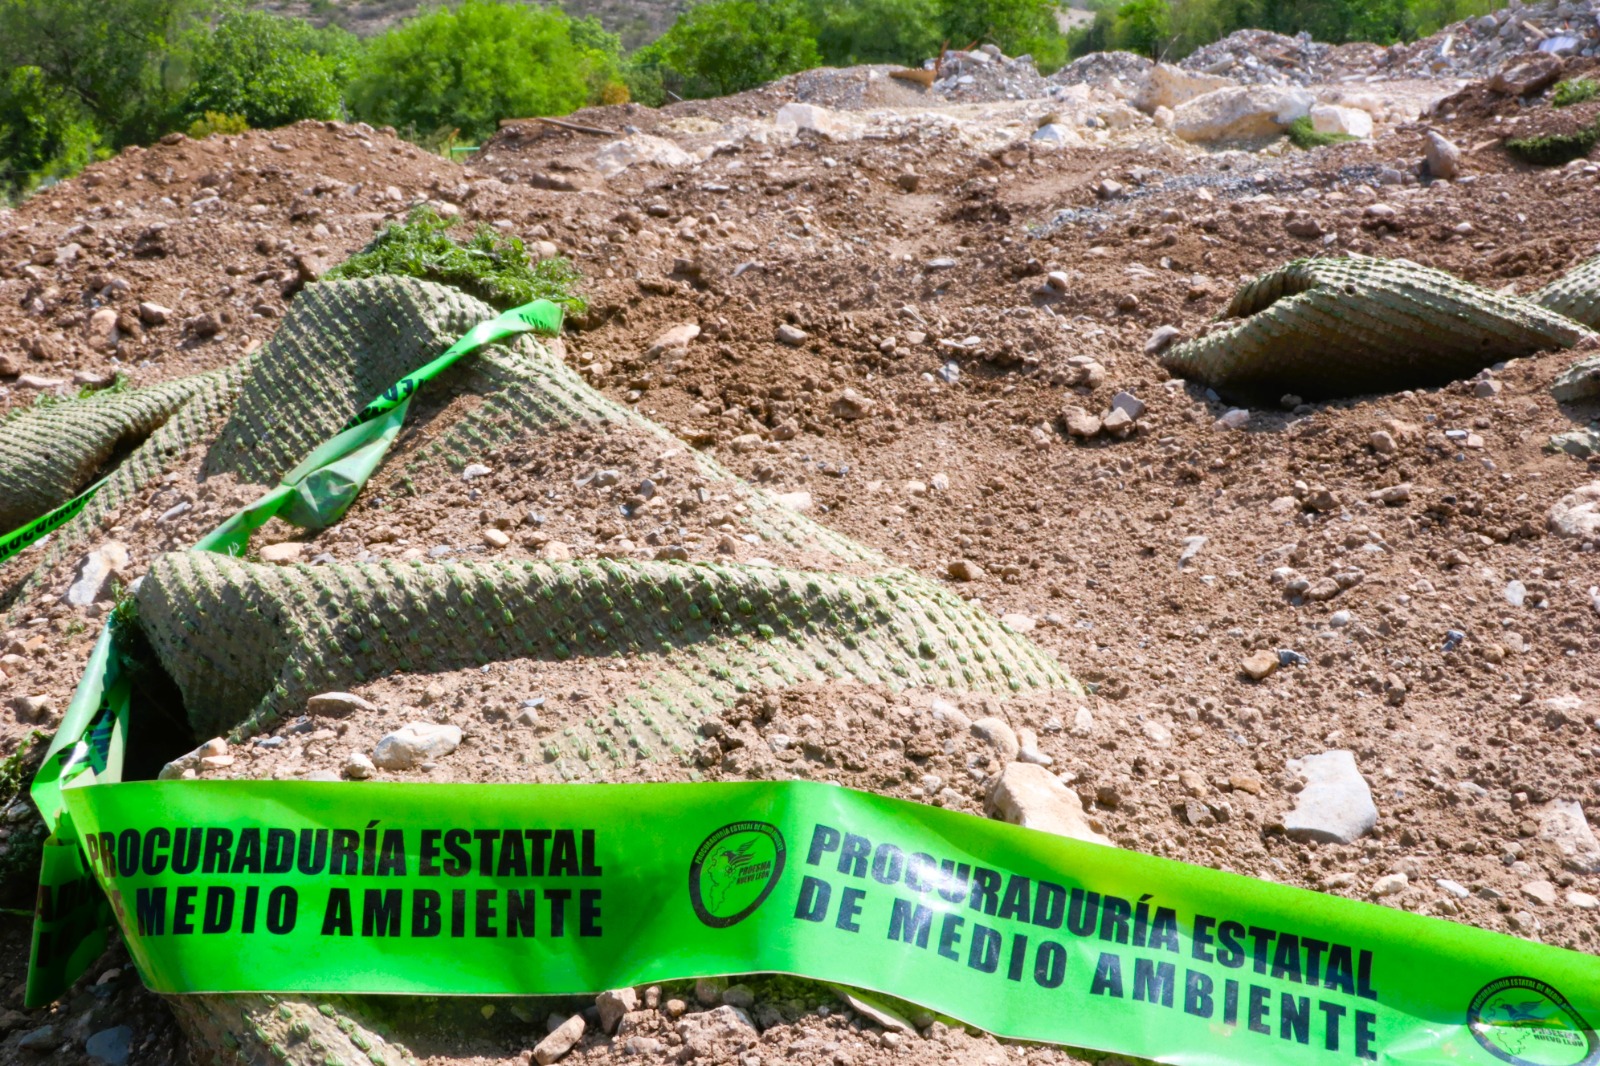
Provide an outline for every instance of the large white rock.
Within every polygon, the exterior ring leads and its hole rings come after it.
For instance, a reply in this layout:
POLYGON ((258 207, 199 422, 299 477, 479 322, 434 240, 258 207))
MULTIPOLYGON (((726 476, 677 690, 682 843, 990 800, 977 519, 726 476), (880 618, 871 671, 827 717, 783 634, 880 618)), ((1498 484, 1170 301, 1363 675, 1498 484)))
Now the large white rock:
POLYGON ((66 595, 67 602, 74 607, 87 607, 109 594, 112 577, 128 569, 130 558, 126 544, 113 540, 106 542, 94 551, 88 554, 80 565, 77 578, 69 588, 66 595))
POLYGON ((779 129, 794 134, 803 131, 809 131, 834 139, 845 139, 856 131, 855 124, 847 117, 839 113, 814 104, 790 103, 779 108, 774 120, 779 129))
POLYGON ((383 737, 374 748, 372 759, 377 767, 389 770, 401 770, 413 768, 427 761, 447 755, 458 747, 462 738, 462 730, 454 725, 425 722, 412 722, 383 737))
POLYGON ((1370 138, 1374 129, 1373 117, 1368 111, 1358 108, 1333 105, 1314 105, 1309 112, 1314 131, 1318 133, 1347 135, 1358 138, 1370 138))
POLYGON ((672 141, 644 134, 634 134, 608 144, 597 152, 594 161, 595 170, 608 179, 636 164, 648 163, 670 168, 686 166, 694 162, 695 158, 672 141))
POLYGON ((1539 838, 1553 843, 1562 855, 1563 864, 1573 871, 1581 873, 1600 873, 1600 844, 1588 823, 1581 805, 1574 801, 1558 801, 1550 804, 1542 814, 1539 826, 1539 838))
POLYGON ((1600 538, 1600 480, 1583 486, 1560 499, 1550 508, 1547 518, 1550 531, 1562 536, 1591 540, 1600 538))
POLYGON ((1296 840, 1348 844, 1369 832, 1376 824, 1378 813, 1369 788, 1358 768, 1352 753, 1347 750, 1334 750, 1287 762, 1289 773, 1304 778, 1306 785, 1298 795, 1295 808, 1282 820, 1287 835, 1296 840))
POLYGON ((1153 113, 1157 107, 1175 108, 1192 99, 1224 88, 1235 87, 1238 83, 1229 78, 1188 70, 1166 63, 1158 63, 1149 71, 1146 81, 1133 102, 1142 112, 1153 113))
POLYGON ((1311 93, 1299 88, 1264 85, 1252 85, 1219 89, 1191 99, 1174 108, 1173 132, 1182 139, 1194 143, 1207 143, 1267 137, 1280 133, 1296 120, 1308 116, 1315 101, 1311 93))
POLYGON ((1029 763, 1014 762, 1005 766, 992 788, 987 801, 991 812, 1011 824, 1075 839, 1109 845, 1110 841, 1090 826, 1077 795, 1060 782, 1058 778, 1043 766, 1029 763))

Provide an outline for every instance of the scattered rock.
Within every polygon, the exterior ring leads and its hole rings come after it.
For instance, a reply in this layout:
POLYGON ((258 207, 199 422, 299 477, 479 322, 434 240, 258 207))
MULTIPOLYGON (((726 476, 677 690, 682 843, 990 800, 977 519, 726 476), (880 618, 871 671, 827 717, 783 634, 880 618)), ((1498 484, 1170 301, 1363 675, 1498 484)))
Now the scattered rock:
POLYGON ((491 468, 486 465, 479 463, 473 463, 468 465, 463 469, 461 477, 463 481, 472 481, 482 477, 490 475, 492 472, 491 468))
POLYGON ((1453 180, 1460 174, 1461 152, 1457 146, 1435 131, 1429 130, 1426 134, 1424 161, 1428 173, 1435 178, 1446 180, 1453 180))
POLYGON ((1542 906, 1553 906, 1557 900, 1557 888, 1552 882, 1545 880, 1537 880, 1522 885, 1520 890, 1525 897, 1542 906))
POLYGON ((559 1025, 533 1048, 533 1059, 540 1066, 547 1066, 564 1056, 582 1039, 586 1026, 585 1020, 581 1014, 575 1014, 559 1025))
POLYGON ((1358 108, 1319 104, 1311 108, 1309 113, 1314 131, 1318 133, 1341 135, 1363 139, 1371 137, 1374 129, 1373 116, 1368 112, 1358 108))
POLYGON ((1016 760, 1020 749, 1020 743, 1016 734, 1007 722, 997 717, 990 716, 974 720, 970 728, 973 735, 983 740, 992 748, 1003 762, 1011 762, 1016 760))
POLYGON ((100 308, 91 314, 87 327, 87 335, 90 345, 98 350, 109 351, 115 350, 119 340, 119 333, 117 327, 117 312, 111 308, 100 308))
POLYGON ((778 325, 774 338, 781 343, 793 347, 798 347, 804 344, 809 338, 810 334, 803 330, 788 323, 778 325))
POLYGON ((313 696, 308 699, 306 706, 307 713, 316 717, 342 718, 356 712, 375 714, 380 710, 376 705, 363 698, 347 692, 334 691, 313 696))
POLYGON ((493 527, 481 531, 481 537, 488 546, 495 549, 503 549, 509 546, 512 538, 504 531, 493 527))
POLYGON ((847 388, 831 402, 830 409, 835 417, 847 420, 859 420, 872 417, 877 405, 876 401, 859 393, 855 389, 847 388))
POLYGON ((1276 653, 1270 650, 1259 650, 1245 657, 1240 664, 1242 670, 1254 681, 1262 681, 1274 674, 1279 667, 1279 659, 1276 653))
POLYGON ((45 724, 51 721, 54 716, 54 702, 51 696, 43 694, 37 695, 20 695, 12 698, 11 703, 18 721, 24 724, 45 724))
POLYGON ((988 796, 988 805, 992 815, 1012 824, 1075 839, 1109 845, 1110 841, 1090 827, 1079 797, 1044 767, 1028 763, 1014 762, 1006 765, 997 778, 988 796))
POLYGON ((1147 356, 1155 356, 1160 354, 1181 338, 1182 334, 1180 330, 1171 325, 1163 325, 1154 331, 1145 343, 1144 351, 1147 356))
POLYGON ((450 754, 458 747, 462 739, 462 730, 455 725, 426 722, 412 722, 380 739, 373 751, 373 762, 377 767, 388 770, 405 770, 414 768, 424 762, 450 754))
POLYGON ((94 1032, 85 1042, 85 1052, 92 1061, 107 1066, 126 1066, 130 1056, 133 1036, 133 1029, 125 1024, 94 1032))
POLYGON ((800 490, 798 491, 774 495, 774 500, 779 504, 791 510, 801 513, 809 512, 814 507, 813 495, 808 491, 800 490))
POLYGON ((1369 787, 1359 771, 1352 753, 1347 750, 1334 750, 1287 762, 1289 774, 1305 778, 1306 784, 1296 799, 1296 806, 1284 819, 1285 832, 1294 840, 1349 844, 1368 833, 1376 824, 1378 813, 1369 787))
POLYGON ((1191 99, 1173 108, 1172 132, 1181 139, 1193 143, 1208 143, 1264 138, 1280 134, 1297 119, 1308 116, 1316 98, 1303 89, 1268 85, 1226 87, 1191 99))
POLYGON ((1102 420, 1081 407, 1073 406, 1063 409, 1062 418, 1067 433, 1071 436, 1083 439, 1091 439, 1100 433, 1102 428, 1102 420))
POLYGON ((368 780, 376 771, 376 767, 372 759, 362 752, 349 752, 342 767, 343 776, 351 780, 368 780))
POLYGON ((1600 539, 1600 480, 1583 486, 1558 500, 1549 510, 1547 520, 1549 529, 1557 535, 1587 540, 1600 539))
POLYGON ((1378 879, 1373 885, 1370 892, 1372 898, 1379 899, 1394 895, 1404 891, 1409 886, 1409 876, 1402 872, 1389 874, 1378 879))
POLYGON ((1494 75, 1487 84, 1491 90, 1510 96, 1527 96, 1545 89, 1559 79, 1564 70, 1565 64, 1559 56, 1541 53, 1533 53, 1524 58, 1514 59, 1494 75))
POLYGON ((126 545, 112 539, 88 554, 80 564, 77 578, 68 589, 65 599, 73 607, 86 607, 107 597, 110 593, 113 578, 127 570, 130 562, 129 550, 126 545))
POLYGON ((646 353, 648 357, 653 357, 674 349, 685 348, 701 333, 701 327, 696 323, 681 323, 670 328, 657 337, 646 353))
POLYGON ((287 541, 274 544, 265 545, 259 549, 259 557, 262 562, 276 564, 288 564, 296 561, 302 556, 305 545, 301 542, 293 541, 287 541))
POLYGON ((615 1032, 623 1016, 638 1009, 639 1003, 638 993, 631 987, 603 992, 596 998, 596 1005, 602 1030, 607 1033, 615 1032))
POLYGON ((966 560, 957 560, 948 564, 947 572, 950 577, 959 581, 975 581, 983 579, 986 575, 985 570, 976 563, 966 560))
POLYGON ((1538 834, 1540 839, 1554 844, 1562 858, 1563 865, 1574 872, 1586 874, 1600 873, 1600 844, 1586 819, 1582 806, 1577 801, 1556 801, 1547 806, 1540 817, 1538 834))

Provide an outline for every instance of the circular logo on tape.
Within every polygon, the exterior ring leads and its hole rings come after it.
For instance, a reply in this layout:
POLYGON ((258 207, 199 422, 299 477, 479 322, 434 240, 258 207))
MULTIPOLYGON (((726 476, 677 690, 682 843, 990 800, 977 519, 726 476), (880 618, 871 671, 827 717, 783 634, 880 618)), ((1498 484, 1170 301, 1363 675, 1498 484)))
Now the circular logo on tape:
POLYGON ((690 898, 697 917, 708 927, 726 928, 743 920, 760 907, 770 894, 784 868, 786 848, 783 836, 775 826, 761 821, 742 821, 725 825, 708 836, 696 850, 689 871, 690 898))
POLYGON ((1478 1043, 1497 1059, 1518 1066, 1597 1066, 1600 1062, 1600 1044, 1594 1031, 1555 987, 1532 977, 1509 976, 1488 983, 1473 997, 1468 1012, 1468 1023, 1478 1043))

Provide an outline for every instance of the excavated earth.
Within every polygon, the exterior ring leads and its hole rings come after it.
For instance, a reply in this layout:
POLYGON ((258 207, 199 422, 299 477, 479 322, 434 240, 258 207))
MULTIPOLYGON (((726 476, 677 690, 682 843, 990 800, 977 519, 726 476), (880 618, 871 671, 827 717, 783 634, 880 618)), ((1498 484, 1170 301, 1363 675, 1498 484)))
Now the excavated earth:
MULTIPOLYGON (((590 303, 555 351, 596 389, 684 442, 624 430, 528 438, 419 468, 411 464, 474 399, 452 395, 417 408, 396 452, 343 523, 314 536, 274 522, 254 546, 301 540, 299 563, 593 559, 724 561, 862 572, 900 565, 1023 631, 1086 687, 1007 700, 978 695, 936 706, 934 692, 824 683, 749 695, 725 714, 743 746, 580 780, 817 778, 982 814, 997 756, 964 722, 996 713, 1037 734, 1037 746, 1115 845, 1363 900, 1387 874, 1408 875, 1386 905, 1593 953, 1599 875, 1572 871, 1540 825, 1550 803, 1575 800, 1600 822, 1600 570, 1593 544, 1549 531, 1551 505, 1597 476, 1590 463, 1544 444, 1599 417, 1595 403, 1557 404, 1547 390, 1572 357, 1548 352, 1442 387, 1252 410, 1242 429, 1218 421, 1232 405, 1164 372, 1145 344, 1162 325, 1191 336, 1222 309, 1239 283, 1300 256, 1354 252, 1407 259, 1525 295, 1590 257, 1600 245, 1600 166, 1535 169, 1510 159, 1499 142, 1546 106, 1469 88, 1424 120, 1464 150, 1460 180, 1421 179, 1422 121, 1385 125, 1370 143, 1204 153, 1147 126, 1055 151, 1028 139, 1050 100, 938 108, 897 94, 860 135, 779 134, 771 121, 793 82, 725 101, 583 111, 572 120, 630 136, 657 135, 696 155, 609 172, 595 157, 616 137, 512 123, 464 168, 364 126, 312 124, 128 151, 0 215, 0 378, 6 410, 122 372, 141 386, 235 363, 271 337, 298 290, 421 200, 572 258, 590 303), (1380 810, 1374 830, 1351 845, 1302 844, 1282 830, 1299 785, 1285 761, 1330 749, 1351 750, 1380 810), (882 557, 874 564, 772 550, 741 536, 740 478, 882 557), (1126 436, 1072 437, 1062 410, 1106 411, 1121 391, 1147 406, 1126 436), (1251 653, 1285 650, 1295 662, 1256 682, 1240 666, 1251 653), (1332 593, 1312 599, 1285 588, 1285 566, 1332 593), (656 341, 686 322, 700 329, 686 344, 656 341), (726 480, 708 477, 688 449, 716 460, 726 480)), ((330 723, 294 713, 231 741, 225 777, 333 777, 407 720, 454 722, 467 737, 451 756, 378 778, 447 781, 554 780, 545 745, 627 680, 602 670, 516 659, 489 669, 394 675, 352 689, 377 707, 330 723)), ((912 1033, 890 1032, 821 985, 752 975, 728 995, 756 1025, 684 1041, 676 1018, 724 1002, 720 985, 688 982, 645 993, 658 1007, 625 1038, 595 1026, 564 1062, 1045 1063, 1085 1061, 1081 1052, 1010 1043, 923 1016, 912 1033)), ((137 1064, 207 1060, 114 948, 71 994, 44 1011, 20 1009, 28 918, 1 914, 0 1055, 38 1062, 19 1042, 48 1023, 58 1036, 55 1062, 84 1062, 87 1035, 127 1024, 137 1064)), ((109 603, 72 608, 63 597, 92 541, 58 559, 5 608, 0 755, 38 728, 12 706, 35 695, 65 707, 109 603)), ((374 1009, 422 1062, 523 1063, 546 1029, 592 1000, 407 1001, 374 1009)), ((202 447, 107 518, 99 537, 127 544, 131 579, 260 492, 230 476, 202 479, 202 447)), ((0 573, 13 591, 36 564, 24 556, 0 573)), ((14 807, 4 831, 21 841, 28 812, 14 807)))

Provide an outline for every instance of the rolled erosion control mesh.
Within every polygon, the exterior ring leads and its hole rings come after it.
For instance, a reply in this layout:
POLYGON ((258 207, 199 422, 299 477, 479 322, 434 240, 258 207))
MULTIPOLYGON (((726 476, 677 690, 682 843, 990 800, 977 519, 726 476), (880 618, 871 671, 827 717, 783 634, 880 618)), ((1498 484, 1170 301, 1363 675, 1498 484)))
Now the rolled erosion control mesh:
POLYGON ((1543 307, 1574 320, 1593 329, 1600 329, 1600 256, 1583 262, 1564 275, 1531 295, 1529 299, 1543 307))
POLYGON ((213 375, 198 375, 125 392, 109 392, 24 410, 6 419, 0 432, 0 532, 22 525, 61 504, 86 487, 95 474, 118 450, 143 440, 200 391, 208 387, 213 375))
POLYGON ((1402 260, 1354 258, 1298 260, 1241 288, 1223 316, 1241 321, 1173 348, 1161 361, 1171 373, 1207 384, 1220 392, 1273 402, 1286 393, 1311 399, 1365 394, 1441 383, 1469 376, 1493 363, 1549 349, 1572 347, 1588 333, 1584 326, 1534 302, 1485 290, 1445 273, 1402 260))
POLYGON ((605 712, 572 726, 547 755, 568 779, 592 778, 607 768, 645 759, 687 757, 698 721, 756 687, 850 678, 862 683, 995 693, 1078 687, 1058 664, 1028 641, 944 589, 903 571, 860 577, 766 567, 614 561, 431 564, 409 563, 273 567, 203 552, 160 556, 136 594, 141 627, 184 698, 191 722, 200 735, 251 731, 303 706, 307 697, 397 672, 432 673, 510 660, 629 660, 640 669, 637 688, 605 712))

